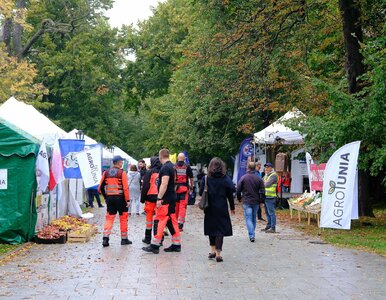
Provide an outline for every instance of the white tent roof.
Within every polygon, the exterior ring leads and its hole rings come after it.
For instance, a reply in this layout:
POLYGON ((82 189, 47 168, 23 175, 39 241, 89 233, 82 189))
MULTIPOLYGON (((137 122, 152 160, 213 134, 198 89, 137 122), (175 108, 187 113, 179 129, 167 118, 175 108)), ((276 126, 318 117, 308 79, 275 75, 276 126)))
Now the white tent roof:
POLYGON ((304 136, 299 133, 298 131, 294 131, 287 127, 283 125, 283 122, 293 118, 297 118, 303 116, 305 116, 302 112, 295 108, 293 109, 280 118, 278 120, 259 132, 254 134, 254 142, 261 144, 274 144, 279 138, 283 144, 304 144, 304 136))
MULTIPOLYGON (((105 159, 111 159, 113 158, 113 154, 105 147, 103 147, 102 152, 102 157, 105 159)), ((90 137, 86 135, 84 135, 85 145, 91 145, 98 144, 98 142, 90 137)), ((76 133, 79 131, 76 128, 74 129, 68 133, 67 137, 72 139, 76 139, 76 133)))
POLYGON ((129 164, 133 165, 137 165, 138 163, 138 161, 129 155, 121 149, 119 147, 115 146, 114 147, 114 155, 119 155, 127 160, 129 164))
POLYGON ((16 98, 12 97, 9 99, 0 106, 0 117, 1 117, 10 123, 23 130, 36 138, 41 141, 45 139, 48 144, 52 144, 56 138, 62 138, 66 137, 67 133, 62 129, 55 124, 49 119, 37 110, 31 105, 28 105, 15 99, 16 98))

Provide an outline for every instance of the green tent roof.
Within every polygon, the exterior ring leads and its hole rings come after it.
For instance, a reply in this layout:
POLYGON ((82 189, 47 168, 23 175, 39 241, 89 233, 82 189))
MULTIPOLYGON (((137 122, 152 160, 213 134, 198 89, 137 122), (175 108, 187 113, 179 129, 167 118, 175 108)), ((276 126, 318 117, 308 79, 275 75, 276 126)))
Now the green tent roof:
POLYGON ((0 155, 5 156, 17 155, 23 157, 27 156, 31 154, 35 154, 36 155, 39 149, 40 142, 35 138, 30 135, 12 124, 1 118, 0 119, 0 155))

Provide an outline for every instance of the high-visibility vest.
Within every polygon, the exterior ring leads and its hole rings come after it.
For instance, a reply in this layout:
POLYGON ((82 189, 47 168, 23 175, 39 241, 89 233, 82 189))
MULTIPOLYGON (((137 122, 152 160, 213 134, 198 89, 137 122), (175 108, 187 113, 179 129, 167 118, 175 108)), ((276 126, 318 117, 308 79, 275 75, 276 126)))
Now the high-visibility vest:
MULTIPOLYGON (((276 197, 276 193, 277 183, 275 183, 268 187, 265 187, 265 193, 266 197, 276 197)), ((276 174, 275 172, 271 172, 269 175, 265 175, 264 178, 264 182, 268 181, 272 175, 276 174)))
POLYGON ((159 173, 154 172, 154 173, 151 174, 150 181, 150 187, 147 193, 147 195, 158 195, 158 183, 159 173))
POLYGON ((175 183, 180 186, 188 186, 187 175, 187 165, 185 164, 181 166, 176 165, 175 167, 176 175, 175 183))
POLYGON ((115 168, 111 168, 106 171, 105 176, 105 192, 107 196, 111 196, 122 195, 124 194, 122 182, 122 176, 123 170, 121 169, 115 168))

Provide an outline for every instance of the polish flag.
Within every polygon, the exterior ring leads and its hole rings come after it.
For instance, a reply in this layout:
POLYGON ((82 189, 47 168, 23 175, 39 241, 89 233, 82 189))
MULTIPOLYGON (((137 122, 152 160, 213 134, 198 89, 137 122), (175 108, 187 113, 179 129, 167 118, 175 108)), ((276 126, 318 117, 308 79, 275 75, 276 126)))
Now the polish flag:
POLYGON ((58 139, 56 139, 53 146, 52 153, 52 157, 50 175, 49 189, 52 190, 56 187, 55 186, 65 180, 64 174, 63 171, 63 162, 60 150, 59 142, 58 139))

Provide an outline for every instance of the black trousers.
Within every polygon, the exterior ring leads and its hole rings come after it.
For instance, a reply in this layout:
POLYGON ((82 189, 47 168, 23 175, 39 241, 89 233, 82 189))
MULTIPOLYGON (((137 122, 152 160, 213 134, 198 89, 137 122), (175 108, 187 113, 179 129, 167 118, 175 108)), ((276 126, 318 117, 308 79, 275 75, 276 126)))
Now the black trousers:
POLYGON ((87 190, 88 196, 88 201, 90 206, 93 207, 94 196, 96 198, 98 205, 98 206, 102 206, 99 194, 97 190, 89 189, 87 190))
POLYGON ((215 246, 216 250, 218 250, 222 251, 223 239, 225 238, 222 236, 209 236, 210 246, 215 246))

